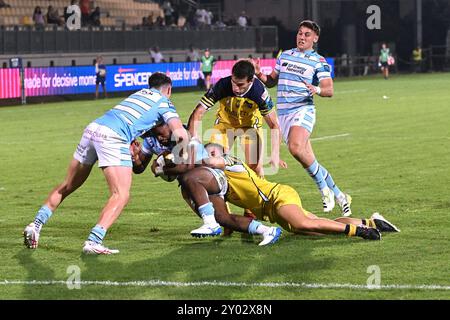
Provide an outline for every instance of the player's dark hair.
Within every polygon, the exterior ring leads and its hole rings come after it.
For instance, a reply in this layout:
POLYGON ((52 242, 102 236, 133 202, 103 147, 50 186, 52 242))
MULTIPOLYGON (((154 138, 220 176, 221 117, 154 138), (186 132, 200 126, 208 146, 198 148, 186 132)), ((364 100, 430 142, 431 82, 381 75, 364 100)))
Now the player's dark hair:
POLYGON ((159 88, 165 85, 172 85, 172 82, 170 78, 166 75, 163 73, 158 72, 154 73, 149 77, 148 82, 149 88, 159 88))
POLYGON ((238 79, 242 79, 246 78, 249 82, 250 81, 254 78, 255 73, 255 69, 254 68, 253 63, 248 60, 239 60, 239 61, 235 63, 232 69, 232 75, 233 75, 238 79))
POLYGON ((320 27, 317 23, 311 20, 304 20, 302 21, 301 21, 298 27, 298 29, 303 26, 308 28, 314 31, 317 35, 318 36, 320 36, 320 31, 321 33, 320 27))
POLYGON ((209 147, 215 147, 220 149, 223 155, 224 152, 225 154, 225 150, 224 148, 221 144, 215 143, 208 143, 204 145, 205 149, 207 149, 209 147))

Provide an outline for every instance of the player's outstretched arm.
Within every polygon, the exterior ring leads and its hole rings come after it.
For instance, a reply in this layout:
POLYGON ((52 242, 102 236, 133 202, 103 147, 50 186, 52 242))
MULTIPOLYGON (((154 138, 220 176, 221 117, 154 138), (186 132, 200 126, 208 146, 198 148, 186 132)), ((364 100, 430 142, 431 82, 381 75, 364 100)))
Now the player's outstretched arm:
POLYGON ((200 143, 193 139, 188 145, 187 150, 186 148, 185 158, 175 155, 179 152, 172 150, 172 154, 160 154, 157 159, 153 162, 152 167, 152 172, 157 176, 162 174, 169 175, 178 175, 183 174, 191 170, 197 166, 195 165, 201 164, 202 159, 197 156, 197 148, 194 146, 198 145, 203 147, 200 143))
POLYGON ((327 78, 320 81, 319 86, 315 86, 305 81, 303 82, 311 95, 317 95, 323 97, 332 97, 334 92, 333 86, 333 82, 331 78, 327 78))
POLYGON ((136 140, 135 140, 131 143, 130 147, 130 151, 132 159, 133 167, 133 171, 135 174, 139 174, 145 171, 146 168, 150 162, 153 155, 149 155, 142 152, 141 144, 136 140))
POLYGON ((195 167, 194 165, 184 164, 186 163, 176 164, 172 166, 163 165, 159 163, 157 159, 155 159, 152 164, 151 168, 153 173, 154 173, 155 177, 157 177, 163 174, 168 175, 175 175, 173 176, 179 175, 185 173, 195 167))
POLYGON ((191 135, 194 138, 198 138, 199 140, 198 131, 198 126, 199 126, 204 115, 207 111, 207 110, 202 104, 198 104, 190 116, 188 122, 188 130, 191 135))
POLYGON ((261 72, 260 59, 258 58, 252 60, 253 64, 255 68, 255 74, 259 80, 261 80, 266 86, 270 88, 275 86, 278 82, 278 75, 274 69, 270 75, 267 75, 261 72))
POLYGON ((179 157, 186 158, 185 155, 187 152, 187 148, 189 141, 189 135, 184 127, 179 117, 175 117, 168 120, 167 124, 172 132, 172 140, 176 141, 176 146, 171 151, 179 157))
POLYGON ((264 117, 267 124, 271 130, 271 158, 270 162, 276 169, 280 166, 283 168, 287 168, 287 163, 280 159, 280 155, 281 135, 280 129, 277 116, 275 111, 272 112, 265 116, 264 117))
POLYGON ((328 78, 321 80, 319 84, 320 90, 320 94, 318 94, 322 97, 332 97, 334 93, 334 90, 333 81, 331 78, 328 78))

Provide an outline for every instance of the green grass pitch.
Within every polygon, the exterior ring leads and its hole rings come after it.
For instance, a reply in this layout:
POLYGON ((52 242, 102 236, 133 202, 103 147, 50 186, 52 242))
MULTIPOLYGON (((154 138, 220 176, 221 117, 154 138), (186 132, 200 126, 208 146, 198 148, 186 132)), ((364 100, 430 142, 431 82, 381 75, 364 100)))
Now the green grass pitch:
MULTIPOLYGON (((82 246, 109 194, 100 169, 94 169, 86 184, 63 203, 41 233, 40 246, 36 251, 24 249, 20 232, 31 220, 51 189, 64 178, 66 169, 85 126, 117 103, 120 99, 41 104, 0 108, 0 299, 450 299, 450 218, 449 175, 450 141, 450 73, 410 76, 393 76, 388 82, 379 77, 335 80, 335 95, 332 99, 316 98, 317 122, 312 138, 317 159, 330 171, 339 187, 353 196, 353 217, 368 217, 377 210, 403 230, 398 234, 385 234, 379 243, 341 236, 307 237, 284 233, 279 242, 270 247, 257 247, 260 237, 248 238, 235 233, 229 238, 195 239, 188 233, 202 222, 189 209, 180 196, 176 183, 167 183, 147 172, 134 176, 131 200, 119 219, 108 232, 105 245, 122 250, 119 255, 94 257, 81 255, 82 246), (66 272, 70 265, 81 269, 81 288, 71 290, 64 284, 70 275, 66 272), (370 266, 379 266, 381 289, 366 289, 370 266), (87 281, 112 281, 123 286, 113 286, 108 283, 87 281)), ((313 181, 282 145, 282 157, 290 166, 267 179, 292 186, 299 192, 305 208, 324 217, 334 218, 341 215, 337 207, 331 214, 321 213, 321 199, 313 181)), ((185 122, 202 92, 175 93, 172 99, 185 122)), ((204 120, 204 129, 212 125, 214 112, 210 112, 204 120)))

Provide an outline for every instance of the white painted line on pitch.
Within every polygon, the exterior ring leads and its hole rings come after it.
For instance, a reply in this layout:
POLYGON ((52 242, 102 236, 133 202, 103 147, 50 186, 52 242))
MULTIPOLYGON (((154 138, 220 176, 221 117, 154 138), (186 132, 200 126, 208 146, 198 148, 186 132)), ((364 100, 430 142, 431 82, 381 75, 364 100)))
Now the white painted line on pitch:
POLYGON ((315 138, 309 139, 312 141, 326 140, 331 139, 343 137, 349 136, 351 134, 349 133, 344 133, 346 134, 341 134, 337 135, 327 136, 315 138))
MULTIPOLYGON (((345 137, 350 135, 350 133, 345 133, 343 134, 335 135, 320 137, 310 139, 311 141, 315 141, 333 139, 338 138, 345 137)), ((64 140, 60 141, 53 141, 52 144, 65 144, 72 143, 73 145, 74 141, 72 140, 64 140)), ((17 142, 7 141, 3 142, 0 142, 0 144, 9 145, 13 145, 17 144, 17 142)), ((45 141, 36 141, 38 142, 33 142, 33 144, 39 144, 39 143, 43 144, 47 144, 49 142, 45 141)))
POLYGON ((0 285, 68 285, 76 285, 118 287, 157 287, 161 286, 166 287, 206 287, 210 286, 219 287, 251 287, 274 288, 294 288, 317 289, 348 289, 371 290, 442 290, 446 291, 450 290, 450 285, 409 285, 405 284, 397 285, 361 285, 345 283, 341 284, 337 283, 304 283, 282 282, 261 282, 257 283, 235 282, 204 281, 198 282, 179 282, 156 280, 119 282, 121 281, 78 281, 70 282, 59 280, 49 280, 45 281, 39 280, 26 281, 18 280, 2 280, 0 285))
POLYGON ((341 91, 337 90, 333 93, 338 94, 347 94, 360 93, 368 91, 367 89, 355 89, 351 90, 343 90, 341 91))

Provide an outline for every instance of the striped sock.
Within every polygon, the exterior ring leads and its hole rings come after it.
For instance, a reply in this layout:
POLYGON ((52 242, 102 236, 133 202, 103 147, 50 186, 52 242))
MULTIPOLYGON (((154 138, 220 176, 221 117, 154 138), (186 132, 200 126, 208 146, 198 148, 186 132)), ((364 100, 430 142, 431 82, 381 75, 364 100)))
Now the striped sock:
POLYGON ((42 225, 46 224, 50 217, 52 216, 53 212, 45 205, 39 209, 34 221, 35 226, 39 231, 42 227, 42 225))
POLYGON ((356 231, 357 227, 355 225, 347 224, 344 232, 347 236, 351 237, 356 235, 356 231))
POLYGON ((327 187, 327 184, 324 178, 324 176, 322 172, 321 167, 317 161, 318 160, 315 160, 312 165, 307 168, 306 169, 306 170, 310 175, 316 183, 319 189, 322 190, 326 187, 327 187))
POLYGON ((102 226, 98 225, 96 225, 91 231, 88 238, 89 241, 92 241, 96 243, 101 244, 106 234, 107 230, 105 230, 102 226))
POLYGON ((257 234, 257 230, 258 228, 261 224, 261 222, 254 220, 252 220, 249 225, 248 228, 248 233, 251 234, 257 234))
POLYGON ((374 220, 375 219, 362 219, 362 224, 368 227, 373 228, 377 228, 377 226, 374 220))
POLYGON ((262 235, 271 228, 267 226, 266 226, 260 222, 254 219, 250 222, 250 223, 248 227, 248 233, 251 234, 257 234, 262 235))
POLYGON ((207 204, 202 205, 198 208, 198 212, 199 212, 205 224, 213 224, 217 223, 214 215, 215 211, 212 203, 211 202, 205 203, 207 204))
POLYGON ((335 196, 339 199, 339 197, 342 193, 342 196, 344 196, 340 189, 337 187, 332 177, 329 173, 326 168, 321 165, 320 164, 321 171, 324 178, 328 187, 332 190, 335 196))

